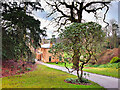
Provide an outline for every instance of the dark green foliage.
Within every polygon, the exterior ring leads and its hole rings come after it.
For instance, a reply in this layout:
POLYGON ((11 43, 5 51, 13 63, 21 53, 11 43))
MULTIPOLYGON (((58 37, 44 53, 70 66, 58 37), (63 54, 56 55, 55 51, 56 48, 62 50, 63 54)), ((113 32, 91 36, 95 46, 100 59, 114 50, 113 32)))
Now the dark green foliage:
POLYGON ((5 72, 9 73, 9 70, 5 70, 5 72))
POLYGON ((120 58, 118 57, 113 57, 111 61, 109 62, 112 63, 116 63, 120 62, 120 58))
POLYGON ((87 83, 89 83, 88 79, 84 78, 82 78, 82 82, 87 83))
POLYGON ((26 67, 28 68, 24 69, 27 71, 31 71, 31 68, 26 67))
POLYGON ((35 64, 37 62, 33 61, 32 60, 32 64, 35 64))
POLYGON ((52 35, 52 37, 50 41, 52 43, 56 43, 56 40, 55 35, 52 35))
POLYGON ((21 72, 19 73, 23 72, 23 69, 18 70, 21 72))
POLYGON ((37 54, 33 53, 29 56, 29 61, 30 59, 32 63, 35 63, 35 59, 36 55, 37 54))
POLYGON ((14 67, 15 66, 11 66, 12 70, 14 67))
POLYGON ((71 80, 72 82, 73 78, 67 78, 66 81, 70 82, 71 80))
POLYGON ((60 55, 63 56, 62 53, 66 52, 65 53, 71 57, 63 57, 62 60, 63 58, 65 62, 71 62, 73 63, 73 67, 72 68, 76 70, 77 70, 78 74, 77 72, 78 80, 80 77, 81 81, 83 79, 81 79, 83 74, 82 69, 83 69, 85 64, 86 64, 91 60, 97 60, 96 57, 96 53, 100 51, 101 45, 101 44, 104 40, 105 34, 101 28, 101 25, 98 24, 94 22, 89 22, 85 23, 74 23, 62 30, 61 31, 59 35, 61 42, 56 44, 51 48, 49 52, 53 54, 53 56, 57 56, 60 57, 60 55), (80 69, 81 71, 81 75, 79 75, 79 68, 82 68, 80 69), (71 59, 66 59, 69 58, 72 57, 71 59), (80 61, 80 66, 79 64, 80 61))
POLYGON ((21 66, 18 66, 17 69, 21 69, 21 66))
POLYGON ((64 80, 70 83, 80 84, 81 83, 91 83, 87 80, 89 79, 82 78, 82 81, 79 80, 75 78, 68 78, 64 80))
POLYGON ((120 62, 118 63, 117 64, 116 69, 120 69, 120 62))
POLYGON ((46 35, 46 31, 42 29, 40 29, 40 21, 35 19, 34 17, 29 15, 28 12, 30 13, 31 12, 32 14, 32 11, 29 10, 31 6, 32 10, 42 9, 39 3, 30 2, 26 2, 18 4, 19 3, 13 2, 15 3, 2 3, 2 9, 3 7, 2 14, 2 60, 12 59, 16 59, 16 60, 21 58, 25 58, 29 59, 32 53, 30 50, 29 45, 31 45, 35 48, 38 48, 36 47, 41 45, 39 43, 41 39, 40 36, 41 35, 45 36, 46 35))
POLYGON ((19 69, 16 73, 21 73, 19 69))

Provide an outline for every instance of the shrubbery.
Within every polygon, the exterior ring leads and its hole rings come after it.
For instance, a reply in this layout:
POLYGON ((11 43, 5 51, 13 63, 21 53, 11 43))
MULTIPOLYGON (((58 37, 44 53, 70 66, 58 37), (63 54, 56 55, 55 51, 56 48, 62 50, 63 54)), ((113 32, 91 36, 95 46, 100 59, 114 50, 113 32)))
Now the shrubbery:
POLYGON ((31 68, 26 68, 26 71, 31 71, 31 68))
POLYGON ((32 61, 27 62, 29 61, 17 60, 17 62, 13 60, 5 60, 7 61, 3 61, 2 64, 2 74, 1 72, 2 76, 0 76, 0 78, 5 76, 9 76, 19 74, 25 73, 25 72, 33 70, 33 68, 36 66, 32 64, 36 62, 32 61))
POLYGON ((116 67, 116 69, 120 68, 120 62, 116 64, 118 64, 116 67))
POLYGON ((119 49, 117 48, 113 48, 115 49, 110 49, 104 50, 99 54, 97 56, 98 60, 97 60, 96 64, 106 64, 110 62, 113 57, 117 57, 119 54, 118 53, 119 49))
POLYGON ((76 78, 68 78, 64 81, 66 81, 70 83, 80 84, 82 82, 86 83, 90 83, 88 79, 84 78, 83 77, 81 82, 76 78))
POLYGON ((118 57, 113 57, 111 61, 109 62, 112 63, 116 63, 120 62, 120 58, 118 57))

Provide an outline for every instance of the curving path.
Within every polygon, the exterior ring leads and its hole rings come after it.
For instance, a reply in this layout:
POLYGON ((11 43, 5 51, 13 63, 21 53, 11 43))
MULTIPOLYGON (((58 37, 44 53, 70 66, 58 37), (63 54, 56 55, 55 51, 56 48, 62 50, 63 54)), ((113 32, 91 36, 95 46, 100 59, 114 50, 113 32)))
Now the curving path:
MULTIPOLYGON (((89 77, 85 77, 88 79, 96 83, 97 83, 105 88, 110 89, 108 90, 120 90, 120 83, 120 79, 112 77, 100 75, 91 73, 89 73, 89 77), (119 84, 118 82, 119 80, 119 84), (119 89, 118 89, 118 88, 119 88, 119 89)), ((36 63, 48 66, 48 67, 60 70, 65 72, 69 72, 68 71, 65 67, 62 67, 54 65, 49 64, 42 62, 36 60, 36 63)), ((75 70, 73 73, 70 74, 77 75, 75 70)), ((87 73, 89 72, 84 72, 87 73)), ((71 70, 72 70, 72 69, 71 68, 71 70)))

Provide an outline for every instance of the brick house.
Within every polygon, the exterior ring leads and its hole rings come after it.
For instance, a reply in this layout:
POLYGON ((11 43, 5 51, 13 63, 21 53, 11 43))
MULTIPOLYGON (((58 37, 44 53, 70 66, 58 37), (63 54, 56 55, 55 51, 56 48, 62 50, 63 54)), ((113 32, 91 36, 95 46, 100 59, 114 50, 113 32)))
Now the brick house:
POLYGON ((53 57, 53 55, 47 51, 51 50, 50 49, 50 46, 51 48, 53 44, 51 43, 47 44, 42 44, 40 49, 39 47, 36 51, 36 59, 40 61, 47 62, 62 62, 62 60, 60 56, 59 59, 57 57, 53 57))

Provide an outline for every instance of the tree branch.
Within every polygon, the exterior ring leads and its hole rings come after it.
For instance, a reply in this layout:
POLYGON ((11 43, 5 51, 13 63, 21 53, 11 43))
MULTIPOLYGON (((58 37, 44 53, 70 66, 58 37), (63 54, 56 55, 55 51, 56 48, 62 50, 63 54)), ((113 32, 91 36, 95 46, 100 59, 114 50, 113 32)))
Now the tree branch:
POLYGON ((93 4, 99 3, 103 4, 107 3, 107 4, 111 2, 91 2, 89 3, 88 3, 82 8, 85 9, 88 7, 93 4))
POLYGON ((75 69, 71 71, 69 69, 66 65, 66 62, 64 62, 65 64, 65 68, 69 71, 67 72, 72 73, 74 70, 75 72, 75 69))
MULTIPOLYGON (((49 14, 49 16, 53 15, 55 12, 59 12, 60 13, 62 17, 60 18, 58 17, 60 16, 54 18, 59 18, 59 19, 56 19, 56 20, 58 24, 59 26, 60 24, 59 30, 62 25, 63 27, 63 21, 62 23, 60 22, 62 19, 63 18, 68 20, 69 21, 74 22, 81 23, 82 19, 83 11, 84 10, 89 13, 91 12, 95 14, 94 15, 97 19, 97 12, 98 10, 102 10, 103 8, 107 7, 107 9, 104 15, 104 20, 103 18, 104 23, 105 23, 109 24, 105 21, 106 14, 108 10, 109 7, 105 4, 109 4, 111 2, 91 2, 84 5, 84 2, 73 2, 70 4, 69 4, 65 2, 57 2, 59 3, 55 2, 51 3, 49 2, 45 2, 52 7, 54 7, 53 11, 49 14), (65 13, 65 11, 61 9, 62 4, 63 5, 66 6, 63 8, 68 9, 70 10, 69 15, 65 13), (91 9, 86 9, 89 7, 93 5, 95 5, 96 4, 100 4, 98 8, 98 6, 91 9)), ((64 25, 66 25, 65 23, 64 25)))
POLYGON ((107 28, 108 25, 109 27, 109 23, 105 21, 106 15, 109 9, 109 8, 106 4, 104 5, 108 8, 107 9, 104 15, 103 22, 107 24, 105 28, 107 28))

